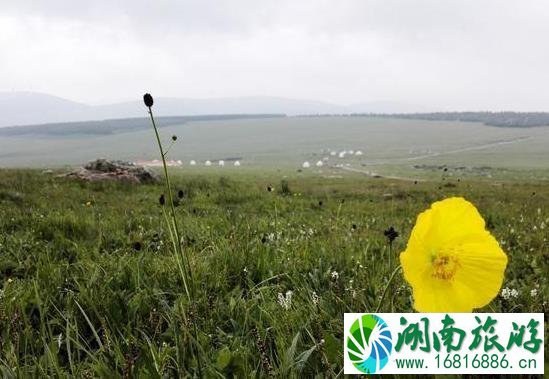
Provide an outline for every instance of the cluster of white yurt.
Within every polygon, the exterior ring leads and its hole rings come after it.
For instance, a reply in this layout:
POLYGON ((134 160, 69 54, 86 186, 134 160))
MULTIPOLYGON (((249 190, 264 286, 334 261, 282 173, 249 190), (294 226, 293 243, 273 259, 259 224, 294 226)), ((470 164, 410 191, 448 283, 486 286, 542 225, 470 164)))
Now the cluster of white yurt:
MULTIPOLYGON (((224 160, 218 160, 215 164, 220 167, 225 167, 226 163, 224 160)), ((206 160, 205 162, 204 160, 204 166, 205 166, 209 167, 215 165, 213 164, 215 163, 210 160, 206 160)), ((241 166, 241 162, 239 160, 235 160, 233 164, 236 168, 241 166)), ((191 166, 195 166, 197 165, 197 161, 193 159, 189 161, 189 165, 191 166)), ((182 162, 177 160, 178 164, 182 164, 182 162)))
MULTIPOLYGON (((344 158, 348 156, 364 156, 363 150, 353 149, 345 150, 341 150, 323 149, 320 153, 326 156, 324 156, 313 164, 318 168, 324 167, 327 163, 333 157, 344 158)), ((313 165, 308 161, 304 161, 301 166, 302 168, 306 169, 311 167, 313 165)), ((351 164, 339 165, 336 164, 336 167, 341 167, 348 166, 351 164)))
POLYGON ((361 150, 357 150, 349 149, 351 150, 346 150, 336 151, 334 150, 330 151, 330 156, 336 156, 339 158, 344 158, 347 156, 361 156, 363 155, 363 151, 361 150))

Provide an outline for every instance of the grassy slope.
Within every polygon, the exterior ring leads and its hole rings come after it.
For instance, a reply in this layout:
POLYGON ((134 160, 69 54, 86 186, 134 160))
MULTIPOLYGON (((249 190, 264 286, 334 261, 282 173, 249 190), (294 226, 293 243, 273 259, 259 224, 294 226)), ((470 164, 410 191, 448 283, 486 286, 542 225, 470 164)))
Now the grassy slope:
MULTIPOLYGON (((176 187, 184 190, 187 196, 177 208, 183 225, 185 248, 191 252, 199 289, 198 301, 190 320, 184 321, 183 310, 188 308, 163 227, 158 197, 163 190, 160 186, 140 186, 112 183, 80 183, 29 171, 0 171, 0 285, 2 289, 0 315, 0 365, 3 375, 33 375, 121 376, 139 372, 145 376, 197 372, 188 350, 191 323, 197 323, 206 377, 234 374, 243 375, 311 376, 314 372, 331 376, 341 370, 342 313, 374 311, 389 275, 398 263, 398 252, 403 249, 417 215, 435 200, 460 194, 477 204, 489 227, 511 257, 504 285, 520 290, 519 298, 506 301, 499 298, 492 303, 496 311, 540 312, 547 294, 549 190, 544 184, 497 183, 448 179, 419 183, 373 179, 357 176, 331 179, 293 174, 288 180, 292 195, 281 194, 281 174, 243 175, 227 178, 215 173, 176 178, 176 187), (393 225, 401 234, 390 251, 383 235, 383 230, 393 225), (291 306, 286 310, 277 303, 278 294, 293 291, 291 306), (542 295, 532 298, 529 291, 539 284, 542 295), (274 185, 276 192, 266 192, 267 185, 274 185), (321 299, 315 305, 313 291, 321 299), (135 242, 142 244, 137 252, 135 242)), ((412 312, 410 290, 399 276, 383 306, 382 311, 412 312)))

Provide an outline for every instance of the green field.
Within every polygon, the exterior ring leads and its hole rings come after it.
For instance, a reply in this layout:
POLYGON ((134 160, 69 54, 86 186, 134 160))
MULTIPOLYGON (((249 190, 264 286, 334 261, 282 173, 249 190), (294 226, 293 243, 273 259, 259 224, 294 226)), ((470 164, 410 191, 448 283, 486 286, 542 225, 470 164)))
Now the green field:
MULTIPOLYGON (((452 175, 481 177, 532 179, 549 179, 549 127, 497 127, 471 122, 410 120, 368 117, 293 117, 189 122, 179 125, 161 127, 167 145, 172 134, 180 138, 170 151, 169 159, 182 160, 187 169, 189 160, 197 160, 199 167, 206 160, 216 161, 237 158, 243 163, 239 170, 257 171, 294 170, 300 168, 304 161, 309 161, 313 167, 310 171, 318 171, 314 165, 319 159, 328 158, 322 174, 337 175, 342 171, 336 165, 348 165, 352 168, 387 175, 430 178, 437 177, 438 170, 433 174, 431 166, 448 165, 452 175), (330 151, 340 152, 359 149, 365 154, 361 156, 347 155, 344 159, 329 155, 330 151)), ((80 165, 98 157, 133 160, 158 158, 153 131, 150 127, 100 136, 79 134, 43 136, 36 135, 14 136, 0 136, 0 167, 56 167, 80 165)), ((233 172, 237 168, 225 166, 226 171, 233 172)))
MULTIPOLYGON (((313 377, 333 377, 342 373, 343 313, 375 311, 379 304, 384 312, 411 312, 411 291, 400 275, 391 284, 386 299, 379 301, 418 214, 434 201, 451 196, 464 196, 478 207, 492 232, 510 258, 503 286, 518 290, 517 298, 497 298, 484 311, 507 312, 547 312, 549 259, 549 189, 545 181, 488 180, 431 170, 429 180, 416 182, 373 178, 342 170, 337 177, 313 171, 240 170, 224 168, 175 171, 174 188, 185 191, 175 210, 182 229, 184 250, 191 256, 196 292, 194 305, 186 299, 157 198, 165 191, 162 186, 115 183, 85 183, 31 170, 0 170, 0 371, 4 377, 48 376, 105 377, 168 377, 198 375, 199 362, 204 377, 313 377), (391 248, 382 232, 392 225, 400 234, 391 248), (199 345, 198 354, 191 354, 190 346, 199 345)), ((140 138, 131 138, 119 151, 152 151, 147 132, 140 138)), ((405 147, 385 152, 370 141, 372 161, 407 152, 405 147)), ((309 148, 292 152, 302 160, 320 147, 313 137, 309 148)), ((534 149, 521 151, 521 159, 548 154, 534 149)), ((350 136, 340 146, 364 147, 350 136)), ((188 151, 192 145, 190 136, 179 151, 188 151)), ((279 149, 290 152, 294 147, 290 142, 279 149)), ((219 146, 218 135, 211 135, 211 144, 219 146)), ((238 153, 237 149, 224 151, 219 157, 238 153)), ((510 156, 515 145, 502 146, 510 156)), ((495 159, 478 151, 480 159, 495 159)), ((460 141, 439 142, 460 145, 460 141)), ((77 155, 74 162, 87 158, 77 155)), ((256 151, 269 151, 263 145, 256 151)), ((174 128, 182 137, 184 130, 174 128)))

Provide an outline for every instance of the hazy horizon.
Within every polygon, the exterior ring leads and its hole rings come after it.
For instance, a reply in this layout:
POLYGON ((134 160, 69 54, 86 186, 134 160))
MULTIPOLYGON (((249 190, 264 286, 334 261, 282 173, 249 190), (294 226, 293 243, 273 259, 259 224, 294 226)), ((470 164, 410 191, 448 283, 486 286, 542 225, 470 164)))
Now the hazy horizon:
POLYGON ((545 67, 549 57, 549 50, 542 48, 549 33, 549 3, 542 1, 414 1, 301 1, 163 1, 152 5, 145 1, 135 1, 75 3, 67 0, 46 3, 7 0, 0 16, 0 49, 10 54, 0 61, 0 92, 24 91, 44 93, 87 104, 97 105, 136 100, 146 90, 158 97, 193 99, 210 99, 264 96, 318 101, 341 105, 377 102, 395 102, 438 110, 547 111, 549 74, 545 67))

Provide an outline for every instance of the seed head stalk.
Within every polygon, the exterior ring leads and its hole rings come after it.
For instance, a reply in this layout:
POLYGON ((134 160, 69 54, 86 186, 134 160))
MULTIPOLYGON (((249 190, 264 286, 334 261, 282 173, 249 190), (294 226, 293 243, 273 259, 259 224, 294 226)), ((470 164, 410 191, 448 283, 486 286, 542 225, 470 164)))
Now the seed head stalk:
POLYGON ((375 311, 375 313, 378 313, 379 312, 381 308, 386 295, 390 285, 398 272, 401 270, 401 266, 399 264, 392 273, 386 285, 382 294, 382 296, 375 311))
POLYGON ((191 292, 194 293, 194 286, 192 286, 192 272, 187 254, 186 255, 181 247, 181 238, 174 205, 170 179, 166 161, 166 155, 163 148, 153 114, 151 106, 149 106, 148 111, 151 120, 162 159, 165 182, 166 190, 168 194, 168 200, 170 207, 170 212, 171 220, 166 219, 171 234, 173 233, 172 239, 177 256, 180 272, 185 289, 186 294, 189 300, 192 300, 191 296, 191 292), (187 281, 187 278, 191 283, 190 291, 187 281))
MULTIPOLYGON (((195 289, 189 256, 183 250, 181 246, 181 237, 177 220, 170 179, 166 161, 166 153, 163 148, 152 110, 153 100, 151 94, 144 94, 144 101, 147 106, 162 160, 166 190, 168 194, 168 199, 170 206, 170 211, 171 221, 163 208, 163 213, 174 248, 181 277, 189 303, 194 307, 195 293, 195 289)), ((198 340, 198 333, 196 323, 192 321, 193 327, 195 348, 191 347, 197 360, 199 377, 203 377, 202 372, 200 352, 200 348, 198 340)), ((172 141, 175 142, 176 138, 172 137, 172 141)))

